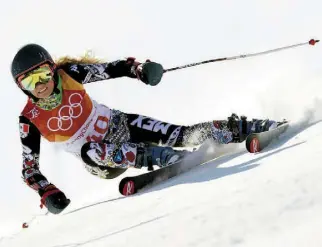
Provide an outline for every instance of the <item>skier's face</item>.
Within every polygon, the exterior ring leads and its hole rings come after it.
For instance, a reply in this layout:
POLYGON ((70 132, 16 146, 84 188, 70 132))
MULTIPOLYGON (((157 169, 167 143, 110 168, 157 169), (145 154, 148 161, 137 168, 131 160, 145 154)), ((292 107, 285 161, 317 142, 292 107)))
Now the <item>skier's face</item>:
POLYGON ((40 98, 45 98, 49 97, 52 93, 54 89, 54 82, 55 81, 51 80, 46 83, 47 84, 39 83, 37 84, 35 89, 30 92, 36 97, 42 99, 40 98))
POLYGON ((49 97, 52 93, 55 85, 53 79, 53 72, 51 68, 48 64, 44 64, 36 69, 31 71, 26 74, 19 77, 18 80, 19 82, 21 87, 25 90, 27 90, 32 93, 35 97, 40 98, 45 98, 49 97))

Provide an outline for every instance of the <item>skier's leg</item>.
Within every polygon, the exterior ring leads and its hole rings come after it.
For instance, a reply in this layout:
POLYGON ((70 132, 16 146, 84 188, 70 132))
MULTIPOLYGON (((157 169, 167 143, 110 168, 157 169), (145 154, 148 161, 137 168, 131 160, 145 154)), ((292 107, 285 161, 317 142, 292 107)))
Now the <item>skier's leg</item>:
POLYGON ((111 115, 109 132, 102 143, 98 143, 92 142, 84 144, 82 151, 82 159, 92 168, 97 169, 104 167, 119 169, 125 169, 129 167, 137 167, 157 165, 161 166, 165 166, 182 158, 186 152, 173 150, 171 147, 183 147, 199 145, 203 143, 206 139, 213 139, 220 143, 241 142, 251 132, 262 132, 273 126, 272 122, 265 120, 259 120, 247 121, 245 117, 239 118, 234 114, 226 120, 221 120, 201 123, 190 126, 185 126, 175 125, 157 120, 152 118, 135 114, 128 114, 113 110, 111 115), (147 145, 152 143, 167 147, 162 147, 147 145))
POLYGON ((122 173, 121 169, 125 170, 130 167, 139 168, 145 166, 151 168, 155 165, 161 167, 169 165, 181 159, 186 152, 176 151, 169 147, 150 146, 146 146, 143 144, 135 144, 127 142, 120 144, 112 144, 100 142, 89 142, 84 144, 81 150, 81 156, 83 160, 89 167, 91 173, 104 178, 115 178, 113 177, 105 177, 104 171, 111 173, 110 176, 114 174, 118 175, 122 173), (114 168, 118 170, 118 172, 113 172, 114 168))
POLYGON ((213 139, 217 142, 226 144, 232 142, 243 142, 249 133, 256 132, 261 132, 273 127, 276 127, 277 123, 275 121, 263 120, 258 120, 254 119, 247 122, 247 118, 243 116, 240 119, 236 114, 232 114, 227 120, 218 120, 200 123, 189 126, 184 126, 176 125, 164 122, 148 117, 135 114, 128 114, 122 113, 127 122, 127 127, 129 134, 130 141, 137 143, 144 142, 150 142, 159 145, 178 147, 196 146, 201 144, 208 139, 213 139))
POLYGON ((129 135, 131 141, 137 143, 143 142, 146 143, 153 143, 157 145, 176 147, 193 147, 201 144, 208 139, 214 139, 220 143, 230 143, 233 139, 233 134, 226 126, 228 121, 203 122, 189 126, 177 125, 164 122, 145 116, 134 114, 125 114, 126 118, 129 135))
POLYGON ((102 164, 105 164, 99 159, 98 155, 102 154, 102 149, 101 147, 102 143, 91 144, 95 146, 97 150, 95 154, 91 151, 89 150, 93 149, 89 142, 83 145, 81 151, 81 155, 80 155, 84 163, 84 166, 87 171, 93 175, 106 179, 113 179, 117 177, 126 171, 128 169, 120 168, 112 168, 102 164))

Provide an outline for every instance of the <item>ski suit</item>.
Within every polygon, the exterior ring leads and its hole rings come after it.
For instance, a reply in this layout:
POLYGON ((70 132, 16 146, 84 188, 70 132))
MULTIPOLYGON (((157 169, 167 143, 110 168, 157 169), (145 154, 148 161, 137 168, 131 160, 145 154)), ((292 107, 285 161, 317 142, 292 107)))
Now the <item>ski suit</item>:
POLYGON ((233 132, 225 131, 216 132, 216 124, 209 122, 202 123, 191 126, 180 126, 164 122, 145 116, 134 114, 127 114, 98 103, 87 94, 83 84, 125 76, 132 78, 137 78, 131 66, 126 60, 118 60, 110 63, 88 64, 65 64, 56 69, 55 79, 60 81, 62 96, 62 103, 57 107, 50 110, 41 108, 29 98, 27 103, 19 118, 20 136, 23 149, 23 162, 22 173, 24 181, 32 188, 37 191, 50 184, 39 168, 40 143, 42 137, 76 156, 81 157, 85 164, 85 168, 92 174, 107 178, 108 168, 99 165, 100 160, 96 161, 81 150, 88 144, 110 143, 109 150, 105 150, 110 157, 109 167, 120 168, 127 168, 135 165, 135 143, 152 143, 175 147, 181 147, 191 145, 198 145, 207 139, 212 137, 226 143, 232 140, 233 132), (121 162, 117 162, 119 151, 123 152, 123 158, 121 162))

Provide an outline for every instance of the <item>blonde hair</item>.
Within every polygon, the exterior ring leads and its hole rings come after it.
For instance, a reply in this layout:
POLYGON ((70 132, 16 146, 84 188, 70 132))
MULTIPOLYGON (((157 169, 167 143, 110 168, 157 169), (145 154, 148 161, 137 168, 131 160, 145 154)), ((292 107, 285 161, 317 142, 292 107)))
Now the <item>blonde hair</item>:
POLYGON ((60 67, 64 65, 69 63, 74 64, 90 64, 99 63, 103 63, 104 61, 100 59, 95 57, 91 51, 87 51, 84 56, 76 57, 64 56, 59 58, 55 60, 55 63, 57 67, 60 67))

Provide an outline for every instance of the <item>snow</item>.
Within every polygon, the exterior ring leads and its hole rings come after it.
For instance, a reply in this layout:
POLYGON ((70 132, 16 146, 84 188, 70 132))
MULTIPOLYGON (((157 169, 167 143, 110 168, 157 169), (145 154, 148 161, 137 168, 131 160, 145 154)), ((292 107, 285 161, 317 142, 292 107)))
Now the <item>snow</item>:
MULTIPOLYGON (((225 118, 233 112, 251 117, 288 118, 293 124, 282 138, 260 154, 254 155, 243 151, 211 161, 136 196, 124 198, 118 192, 119 178, 109 181, 99 179, 87 173, 77 159, 52 147, 48 142, 43 140, 41 150, 41 169, 48 179, 65 192, 72 202, 61 215, 46 215, 46 210, 39 208, 39 196, 28 188, 21 180, 21 150, 17 122, 17 118, 26 100, 13 83, 9 71, 10 61, 18 48, 28 42, 42 43, 55 57, 66 55, 79 56, 90 48, 98 57, 111 60, 135 55, 140 61, 148 58, 162 63, 165 68, 220 57, 252 53, 322 37, 321 28, 320 1, 284 0, 277 5, 272 1, 237 0, 225 1, 134 1, 64 1, 12 0, 0 9, 0 29, 3 47, 0 78, 4 85, 1 91, 2 119, 0 125, 4 139, 1 145, 0 190, 0 246, 64 247, 91 246, 248 246, 321 246, 322 208, 322 185, 321 181, 322 89, 321 45, 303 47, 259 57, 204 65, 165 74, 161 83, 153 88, 131 79, 123 78, 87 85, 88 92, 97 101, 126 112, 135 112, 178 124, 191 124, 202 121, 225 118), (29 222, 29 228, 21 229, 23 222, 29 222)), ((142 172, 132 169, 126 175, 142 172)))

